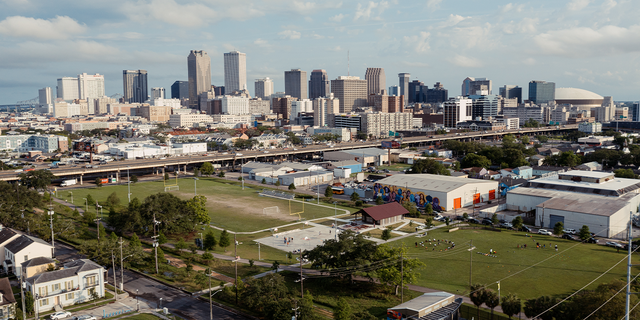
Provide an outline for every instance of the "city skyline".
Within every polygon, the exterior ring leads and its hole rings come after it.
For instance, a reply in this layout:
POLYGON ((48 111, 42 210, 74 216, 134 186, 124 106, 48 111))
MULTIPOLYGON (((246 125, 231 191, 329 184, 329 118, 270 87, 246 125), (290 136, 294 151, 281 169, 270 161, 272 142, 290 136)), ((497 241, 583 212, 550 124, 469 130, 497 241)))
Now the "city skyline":
POLYGON ((212 5, 207 2, 179 4, 171 0, 96 2, 63 1, 63 5, 34 0, 2 1, 0 20, 0 54, 4 58, 0 65, 0 105, 38 97, 38 88, 55 87, 57 78, 83 73, 104 75, 106 95, 122 94, 122 69, 145 69, 150 73, 148 87, 169 87, 176 81, 187 81, 187 68, 183 58, 192 50, 205 50, 211 59, 212 84, 219 86, 224 84, 223 52, 238 50, 247 54, 247 79, 272 78, 276 92, 284 92, 284 71, 298 68, 305 70, 326 69, 329 81, 345 75, 364 77, 366 68, 373 66, 384 68, 388 76, 387 86, 397 85, 397 73, 411 73, 411 79, 429 84, 440 82, 455 96, 466 76, 492 79, 495 89, 504 85, 517 85, 524 88, 523 96, 527 96, 528 82, 534 80, 555 82, 557 86, 582 88, 618 100, 637 100, 635 93, 640 66, 640 27, 632 14, 640 9, 640 4, 629 1, 604 1, 575 0, 564 3, 549 1, 518 4, 503 2, 493 5, 468 1, 455 3, 432 0, 417 3, 367 2, 313 2, 285 1, 257 3, 232 2, 212 5), (291 18, 278 23, 284 15, 291 18), (235 32, 215 32, 221 29, 235 32))

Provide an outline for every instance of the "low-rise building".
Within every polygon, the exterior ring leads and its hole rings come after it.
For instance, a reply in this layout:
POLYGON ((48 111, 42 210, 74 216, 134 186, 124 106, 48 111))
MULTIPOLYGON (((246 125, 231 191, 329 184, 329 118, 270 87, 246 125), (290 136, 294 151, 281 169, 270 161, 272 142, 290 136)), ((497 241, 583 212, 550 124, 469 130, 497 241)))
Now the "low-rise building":
POLYGON ((6 278, 0 278, 0 320, 16 319, 16 312, 17 302, 13 293, 9 278, 5 277, 6 278))
POLYGON ((578 129, 581 132, 592 134, 602 132, 602 124, 598 122, 583 122, 579 124, 578 129))
POLYGON ((282 174, 278 176, 278 181, 279 179, 281 185, 287 186, 293 183, 295 187, 303 186, 320 184, 324 184, 328 182, 333 180, 333 172, 329 171, 318 170, 316 171, 309 171, 307 172, 303 171, 292 173, 282 174))
POLYGON ((47 154, 58 150, 63 152, 68 150, 68 140, 66 136, 56 135, 45 135, 35 134, 33 135, 4 135, 0 136, 0 150, 3 150, 17 152, 24 152, 37 150, 47 154))
POLYGON ((206 123, 210 123, 214 122, 212 117, 210 115, 202 114, 172 114, 169 119, 169 124, 173 127, 194 127, 195 124, 206 123))
POLYGON ((307 133, 311 135, 333 134, 338 136, 340 141, 351 141, 353 131, 349 128, 340 128, 320 127, 307 127, 307 133))
POLYGON ((38 238, 26 235, 22 235, 9 242, 5 247, 5 254, 3 264, 4 269, 10 273, 14 273, 17 277, 21 277, 21 269, 22 263, 36 257, 42 257, 53 258, 54 248, 48 243, 38 238))

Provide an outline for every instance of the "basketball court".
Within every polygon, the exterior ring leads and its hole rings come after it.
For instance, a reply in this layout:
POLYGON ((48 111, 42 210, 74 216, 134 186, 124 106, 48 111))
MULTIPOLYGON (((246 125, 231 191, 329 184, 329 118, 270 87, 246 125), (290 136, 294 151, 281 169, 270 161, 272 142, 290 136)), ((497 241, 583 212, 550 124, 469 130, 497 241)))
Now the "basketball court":
POLYGON ((309 223, 302 229, 297 229, 289 231, 281 232, 274 230, 272 236, 254 240, 255 241, 268 246, 287 252, 295 251, 299 249, 306 250, 310 250, 321 244, 328 239, 334 239, 336 230, 331 227, 313 223, 309 223), (284 242, 286 238, 288 241, 284 242))

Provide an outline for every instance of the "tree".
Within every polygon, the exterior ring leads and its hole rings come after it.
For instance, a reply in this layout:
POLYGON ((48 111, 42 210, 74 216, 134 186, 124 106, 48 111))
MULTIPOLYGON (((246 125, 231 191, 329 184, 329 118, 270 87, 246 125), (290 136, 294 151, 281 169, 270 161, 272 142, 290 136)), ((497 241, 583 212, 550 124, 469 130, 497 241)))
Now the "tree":
POLYGON ((32 170, 34 171, 23 172, 18 175, 20 183, 28 188, 32 188, 37 191, 44 191, 50 186, 51 182, 55 177, 50 170, 32 170))
POLYGON ((195 284, 203 290, 207 283, 207 277, 205 274, 198 272, 197 272, 194 279, 195 284))
POLYGON ((211 175, 215 172, 215 170, 213 166, 210 162, 204 162, 200 168, 200 172, 204 175, 210 176, 211 175))
POLYGON ((585 241, 592 237, 588 226, 587 225, 583 225, 579 231, 579 238, 583 241, 585 241))
POLYGON ((360 199, 360 197, 357 192, 353 192, 350 197, 351 201, 356 201, 360 199))
POLYGON ((497 225, 499 222, 499 221, 498 217, 496 213, 493 213, 492 217, 491 218, 492 223, 493 225, 497 225))
POLYGON ((541 142, 541 143, 545 143, 548 142, 549 138, 548 136, 543 135, 540 135, 536 136, 537 140, 541 142))
POLYGON ((289 190, 295 190, 296 188, 295 184, 293 183, 291 183, 288 187, 289 190))
POLYGON ((200 173, 198 168, 194 168, 193 171, 193 176, 195 177, 199 177, 200 173))
POLYGON ((96 178, 95 181, 95 183, 97 187, 101 187, 102 185, 102 179, 100 178, 96 178))
POLYGON ((163 234, 165 233, 159 232, 158 235, 158 243, 161 245, 167 243, 168 241, 167 237, 163 234))
POLYGON ((177 243, 174 245, 175 249, 179 251, 179 252, 185 249, 187 249, 187 245, 183 238, 181 238, 183 237, 179 238, 177 243))
POLYGON ((166 173, 164 175, 164 180, 167 181, 169 180, 169 175, 170 174, 166 173))
POLYGON ((490 289, 486 289, 485 292, 485 303, 491 310, 491 319, 493 319, 493 314, 495 307, 496 307, 500 304, 500 300, 498 295, 494 290, 490 289))
POLYGON ((333 191, 331 186, 329 185, 327 185, 327 186, 324 193, 325 197, 330 198, 333 196, 333 191))
POLYGON ((562 235, 564 230, 564 226, 563 222, 559 221, 554 225, 553 233, 558 236, 562 235))
POLYGON ((130 177, 131 181, 131 182, 136 183, 138 182, 138 177, 134 175, 130 177))
POLYGON ((637 179, 638 177, 639 176, 635 174, 632 169, 616 169, 618 170, 614 170, 615 177, 622 178, 637 179))
POLYGON ((520 230, 523 226, 523 220, 521 216, 516 216, 512 221, 513 229, 516 230, 520 230))
POLYGON ((424 210, 425 214, 428 215, 433 215, 434 211, 433 212, 433 207, 431 203, 429 203, 425 205, 424 210))
POLYGON ((107 203, 112 209, 120 204, 120 199, 117 195, 116 192, 112 192, 108 197, 107 199, 107 203))
POLYGON ((470 298, 475 306, 477 307, 477 318, 480 319, 480 316, 479 307, 486 301, 486 297, 484 285, 480 284, 475 284, 470 287, 471 292, 470 294, 470 298))
POLYGON ((91 206, 96 204, 96 202, 92 196, 90 195, 92 194, 87 194, 86 200, 87 198, 87 204, 91 206))
POLYGON ((213 254, 212 254, 208 252, 204 252, 202 255, 202 259, 207 263, 214 259, 214 258, 213 254))
POLYGON ((206 207, 206 203, 207 199, 206 196, 198 195, 187 201, 186 206, 194 212, 197 222, 206 225, 210 223, 210 217, 206 207))
POLYGON ((278 261, 276 260, 275 260, 272 265, 271 269, 274 270, 275 270, 276 274, 279 268, 279 264, 280 265, 278 261))
MULTIPOLYGON (((33 305, 34 307, 34 298, 31 292, 27 291, 24 295, 25 295, 25 310, 27 314, 33 314, 34 310, 33 305)), ((17 303, 20 303, 21 305, 21 300, 17 303)))
POLYGON ((220 234, 218 245, 224 249, 226 253, 226 248, 231 244, 230 241, 229 235, 226 229, 220 234))
POLYGON ((463 219, 466 221, 469 217, 468 213, 466 212, 464 212, 463 215, 463 219))
POLYGON ((420 216, 420 213, 416 207, 415 203, 410 201, 404 201, 402 204, 403 207, 409 212, 409 216, 417 218, 420 216))
POLYGON ((480 155, 479 155, 472 153, 473 154, 468 154, 463 158, 461 162, 461 166, 465 168, 476 167, 488 168, 491 166, 491 162, 487 157, 480 155))
POLYGON ((515 294, 509 293, 502 300, 502 307, 503 313, 507 315, 510 320, 512 316, 513 316, 520 313, 522 307, 520 299, 515 294))
POLYGON ((425 221, 425 225, 428 229, 429 228, 433 225, 433 217, 431 216, 426 216, 425 221))
POLYGON ((336 307, 334 309, 333 314, 333 318, 336 320, 352 320, 353 318, 353 313, 351 307, 351 305, 342 297, 341 296, 338 300, 336 307))
POLYGON ((412 174, 421 174, 425 173, 434 174, 445 175, 449 176, 450 172, 444 165, 432 159, 422 159, 417 161, 412 165, 411 170, 407 173, 412 174))
POLYGON ((264 177, 261 182, 262 184, 266 184, 266 180, 264 177))
POLYGON ((215 236, 212 230, 210 230, 205 234, 203 246, 205 250, 214 250, 217 245, 218 245, 218 241, 217 241, 215 236))
POLYGON ((528 136, 522 136, 521 139, 521 143, 524 145, 528 145, 530 142, 530 140, 528 136))
POLYGON ((381 238, 382 240, 386 241, 390 239, 391 237, 391 229, 389 228, 385 228, 382 233, 381 238))
POLYGON ((382 196, 379 195, 376 199, 375 201, 376 205, 380 205, 384 204, 384 199, 383 201, 382 196))
MULTIPOLYGON (((557 299, 547 296, 542 296, 538 298, 526 300, 524 306, 524 310, 526 317, 531 318, 537 316, 541 313, 545 311, 557 303, 557 299)), ((554 314, 553 310, 550 310, 541 315, 539 319, 546 320, 551 320, 554 318, 554 314)))
POLYGON ((273 184, 277 187, 279 187, 281 184, 280 180, 278 180, 273 184))
POLYGON ((98 235, 100 235, 100 239, 102 239, 106 238, 107 234, 106 230, 103 223, 99 222, 98 223, 98 235))

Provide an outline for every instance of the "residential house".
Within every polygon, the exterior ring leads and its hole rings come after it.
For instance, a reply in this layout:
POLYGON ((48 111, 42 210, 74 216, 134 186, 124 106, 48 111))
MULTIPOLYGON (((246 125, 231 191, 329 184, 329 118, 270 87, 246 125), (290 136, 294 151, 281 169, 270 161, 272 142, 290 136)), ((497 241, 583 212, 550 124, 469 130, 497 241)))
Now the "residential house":
POLYGON ((36 307, 39 312, 52 310, 56 306, 64 307, 91 300, 96 297, 104 297, 105 293, 105 285, 104 280, 105 271, 103 267, 87 259, 80 259, 64 264, 63 268, 58 270, 39 273, 26 279, 26 290, 32 293, 36 300, 36 307))
POLYGON ((9 278, 5 277, 0 279, 0 320, 15 319, 16 301, 15 297, 13 293, 9 278))
POLYGON ((55 268, 56 264, 55 260, 45 257, 36 257, 22 263, 22 270, 24 273, 24 278, 28 278, 40 273, 47 271, 50 268, 55 268))
POLYGON ((541 155, 546 156, 559 155, 561 152, 562 151, 556 148, 548 148, 540 147, 542 148, 537 148, 536 151, 541 155))
MULTIPOLYGON (((5 257, 5 246, 12 241, 20 236, 21 235, 17 233, 13 230, 9 228, 3 228, 0 232, 0 257, 5 257)), ((5 271, 8 269, 4 269, 5 271)))
POLYGON ((593 171, 600 171, 603 169, 602 164, 601 164, 596 161, 591 161, 593 162, 584 163, 580 165, 575 167, 576 170, 593 171))
POLYGON ((543 165, 544 161, 544 159, 547 157, 540 155, 534 155, 528 158, 529 163, 533 166, 539 166, 543 165))
POLYGON ((561 173, 570 170, 570 168, 568 167, 547 166, 546 166, 533 166, 532 168, 533 172, 533 176, 538 177, 551 173, 561 173))
POLYGON ((9 272, 13 272, 17 277, 21 277, 21 268, 18 267, 24 262, 36 257, 44 257, 53 258, 54 248, 48 243, 38 238, 26 235, 22 235, 9 242, 5 247, 5 254, 3 263, 3 267, 9 272))
POLYGON ((517 175, 516 178, 521 179, 531 179, 533 176, 533 171, 532 167, 526 166, 522 166, 515 168, 511 171, 517 175))
POLYGON ((432 150, 427 150, 425 153, 430 156, 434 156, 444 158, 452 158, 453 156, 453 154, 451 150, 441 149, 430 149, 432 150))

